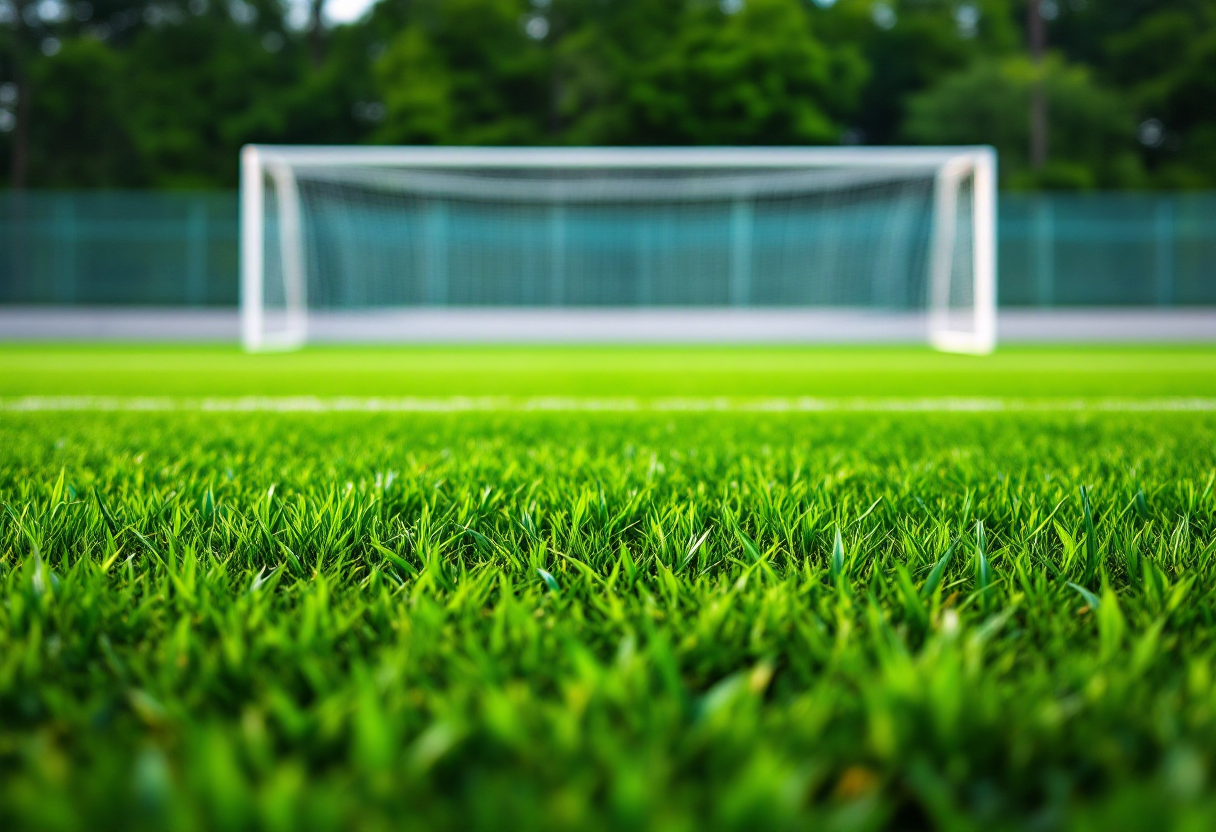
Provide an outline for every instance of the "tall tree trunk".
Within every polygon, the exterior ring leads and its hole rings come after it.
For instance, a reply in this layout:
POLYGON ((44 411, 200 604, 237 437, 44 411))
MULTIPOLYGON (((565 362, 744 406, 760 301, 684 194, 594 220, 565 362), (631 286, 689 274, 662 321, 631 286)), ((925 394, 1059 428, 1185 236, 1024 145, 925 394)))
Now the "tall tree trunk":
POLYGON ((551 53, 550 96, 547 129, 552 141, 556 144, 561 144, 560 138, 563 128, 562 107, 563 100, 565 93, 565 87, 561 55, 556 43, 556 36, 552 27, 550 33, 554 38, 554 43, 550 44, 551 53))
POLYGON ((15 190, 22 190, 27 184, 28 172, 30 97, 30 86, 21 73, 16 80, 17 96, 15 120, 10 160, 10 187, 15 190))
POLYGON ((9 167, 9 221, 10 239, 1 243, 7 243, 10 275, 10 300, 18 302, 27 302, 32 299, 28 252, 27 211, 25 190, 28 180, 31 105, 31 87, 28 74, 28 62, 32 49, 32 33, 25 21, 25 14, 30 0, 14 0, 15 22, 14 43, 10 58, 17 94, 9 167))
POLYGON ((28 76, 28 59, 32 49, 32 34, 24 19, 30 0, 13 0, 16 27, 11 60, 14 70, 17 98, 15 113, 15 120, 10 159, 9 178, 10 188, 20 191, 27 183, 28 169, 30 104, 31 91, 28 76))
POLYGON ((1043 67, 1046 44, 1046 32, 1041 10, 1042 0, 1028 0, 1028 28, 1030 51, 1037 73, 1031 93, 1030 116, 1030 159, 1033 170, 1041 170, 1046 164, 1048 153, 1048 111, 1043 74, 1043 67))
POLYGON ((312 64, 315 68, 319 68, 324 60, 324 38, 322 13, 325 0, 311 0, 311 21, 309 33, 309 41, 312 64))

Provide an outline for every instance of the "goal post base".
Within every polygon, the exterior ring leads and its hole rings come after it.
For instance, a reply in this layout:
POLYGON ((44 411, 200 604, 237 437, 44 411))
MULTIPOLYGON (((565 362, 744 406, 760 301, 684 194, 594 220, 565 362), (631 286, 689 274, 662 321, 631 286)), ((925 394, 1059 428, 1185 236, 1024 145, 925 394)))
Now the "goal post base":
POLYGON ((974 333, 968 332, 946 331, 931 332, 929 342, 935 349, 944 352, 973 355, 987 355, 992 353, 996 346, 996 340, 994 336, 990 337, 978 336, 974 333))

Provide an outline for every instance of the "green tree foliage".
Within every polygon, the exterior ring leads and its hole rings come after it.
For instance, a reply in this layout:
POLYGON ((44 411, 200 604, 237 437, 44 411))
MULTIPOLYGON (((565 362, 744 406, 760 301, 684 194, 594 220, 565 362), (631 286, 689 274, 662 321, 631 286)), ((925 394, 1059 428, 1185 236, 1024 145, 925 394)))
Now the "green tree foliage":
POLYGON ((260 136, 268 138, 283 134, 288 113, 285 100, 299 76, 292 64, 304 61, 303 55, 273 53, 264 43, 274 44, 271 27, 262 32, 255 22, 242 26, 232 26, 223 10, 193 17, 179 25, 141 31, 126 53, 129 64, 142 68, 135 86, 118 92, 131 100, 128 118, 139 138, 147 176, 159 185, 192 186, 235 178, 237 149, 244 139, 260 136))
POLYGON ((932 86, 950 74, 965 68, 981 57, 1010 54, 1020 47, 1020 32, 1008 0, 882 0, 812 0, 815 25, 829 43, 852 43, 861 51, 869 68, 869 78, 853 120, 850 140, 883 145, 899 141, 909 95, 932 86))
POLYGON ((391 142, 507 144, 583 142, 669 144, 770 144, 838 141, 840 116, 852 112, 866 74, 864 60, 851 44, 832 49, 815 37, 801 0, 750 0, 735 7, 685 1, 677 10, 632 22, 653 34, 657 25, 665 35, 619 44, 620 49, 597 47, 622 21, 586 2, 551 3, 545 16, 523 0, 450 0, 428 4, 395 38, 376 69, 388 116, 375 138, 391 142), (603 115, 589 117, 589 105, 603 109, 603 115))
POLYGON ((799 0, 751 0, 733 5, 723 3, 724 10, 691 3, 666 49, 636 70, 628 88, 626 106, 635 129, 633 141, 656 144, 776 144, 837 143, 841 134, 841 118, 853 113, 866 73, 866 65, 853 44, 832 48, 815 37, 806 13, 799 0))
MULTIPOLYGON (((29 182, 40 187, 213 187, 235 183, 240 145, 250 141, 355 142, 365 139, 371 127, 358 119, 353 104, 372 95, 366 38, 344 27, 330 33, 329 60, 312 69, 305 39, 285 26, 284 9, 274 0, 220 3, 195 0, 179 5, 105 5, 51 28, 42 24, 14 34, 35 39, 21 67, 29 110, 29 182)), ((0 84, 18 68, 0 61, 0 84)))
POLYGON ((1130 109, 1122 97, 1095 84, 1086 68, 1069 65, 1055 55, 1038 67, 1022 56, 998 61, 983 61, 950 76, 931 89, 911 97, 905 131, 909 141, 928 144, 964 144, 989 143, 997 147, 1006 182, 1016 187, 1038 186, 1072 188, 1131 187, 1143 184, 1144 172, 1137 153, 1135 123, 1130 109), (1029 102, 1035 83, 1044 85, 1050 116, 1049 164, 1039 172, 1029 169, 1029 102))
POLYGON ((1211 186, 1216 168, 1216 41, 1216 1, 1204 4, 1189 3, 1157 10, 1135 28, 1113 35, 1106 41, 1114 76, 1124 83, 1145 122, 1142 138, 1150 162, 1162 184, 1177 187, 1211 186))
POLYGON ((998 145, 1007 184, 1028 187, 1216 187, 1216 0, 1051 0, 1045 4, 1051 62, 1037 70, 1026 57, 1026 0, 382 0, 360 22, 317 27, 325 0, 299 6, 307 19, 294 19, 283 0, 0 0, 0 183, 48 187, 231 187, 236 182, 238 150, 245 142, 509 144, 817 144, 969 141, 998 145), (1026 162, 1028 94, 1039 72, 1049 89, 1051 152, 1047 169, 1030 174, 1026 162))
POLYGON ((28 72, 32 121, 36 128, 29 149, 29 170, 37 184, 52 187, 93 187, 121 183, 135 185, 151 184, 138 175, 141 158, 138 137, 130 121, 123 88, 123 80, 127 64, 126 56, 95 39, 79 38, 67 41, 53 58, 41 56, 30 64, 28 72))
POLYGON ((551 54, 526 32, 528 4, 522 0, 431 0, 420 7, 412 20, 394 39, 375 68, 386 111, 385 123, 376 133, 377 140, 394 143, 457 144, 528 144, 542 141, 549 108, 547 83, 551 54))
POLYGON ((1149 174, 1148 184, 1163 187, 1216 187, 1216 76, 1216 0, 1121 0, 1117 2, 1062 0, 1054 5, 1056 13, 1049 23, 1049 39, 1053 48, 1073 62, 1086 64, 1100 83, 1123 93, 1139 125, 1140 153, 1149 174))

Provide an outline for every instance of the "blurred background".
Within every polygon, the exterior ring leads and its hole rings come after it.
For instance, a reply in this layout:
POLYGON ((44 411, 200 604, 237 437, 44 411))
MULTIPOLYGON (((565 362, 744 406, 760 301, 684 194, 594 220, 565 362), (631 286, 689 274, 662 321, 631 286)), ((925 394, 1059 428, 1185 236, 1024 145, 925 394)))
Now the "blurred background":
POLYGON ((993 144, 1001 154, 1000 302, 1006 308, 1216 305, 1216 0, 284 0, 0 0, 0 304, 13 308, 130 305, 227 309, 237 304, 237 181, 239 148, 246 143, 542 145, 788 145, 993 144))

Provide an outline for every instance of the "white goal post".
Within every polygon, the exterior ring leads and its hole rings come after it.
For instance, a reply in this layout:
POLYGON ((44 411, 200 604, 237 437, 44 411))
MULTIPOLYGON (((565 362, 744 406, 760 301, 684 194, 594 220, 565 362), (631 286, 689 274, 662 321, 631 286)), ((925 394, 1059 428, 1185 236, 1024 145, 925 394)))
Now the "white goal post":
POLYGON ((241 155, 241 311, 243 344, 250 351, 297 348, 312 338, 367 340, 833 340, 892 340, 912 322, 938 350, 987 354, 996 344, 996 153, 990 147, 591 148, 353 147, 248 145, 241 155))

